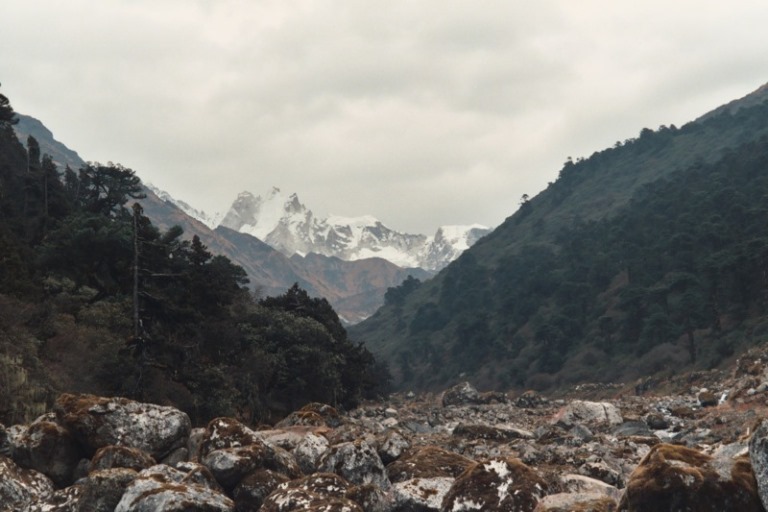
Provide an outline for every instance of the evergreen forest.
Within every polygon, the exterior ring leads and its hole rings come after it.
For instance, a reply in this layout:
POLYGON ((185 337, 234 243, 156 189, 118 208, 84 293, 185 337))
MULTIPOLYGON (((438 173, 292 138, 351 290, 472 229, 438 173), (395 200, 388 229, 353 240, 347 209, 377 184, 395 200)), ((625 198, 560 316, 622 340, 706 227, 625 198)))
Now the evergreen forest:
POLYGON ((663 126, 657 130, 643 129, 640 135, 586 158, 567 159, 555 181, 533 199, 525 195, 514 215, 429 282, 407 282, 387 294, 387 304, 371 318, 351 330, 368 341, 371 351, 388 361, 399 388, 439 389, 465 379, 485 388, 551 390, 586 382, 645 382, 654 377, 657 381, 684 369, 715 369, 749 346, 768 340, 768 104, 762 101, 720 110, 680 128, 663 126))
POLYGON ((312 400, 350 408, 363 399, 385 392, 389 373, 362 344, 353 342, 327 300, 310 297, 298 284, 277 297, 257 297, 248 287, 246 272, 223 256, 212 254, 199 238, 186 239, 178 226, 162 232, 151 223, 136 200, 142 199, 142 184, 133 170, 118 164, 87 163, 78 169, 60 169, 31 136, 22 145, 13 131, 15 114, 9 100, 0 93, 0 423, 27 422, 46 410, 60 391, 122 396, 180 407, 199 425, 216 416, 234 416, 250 423, 273 421, 312 400))

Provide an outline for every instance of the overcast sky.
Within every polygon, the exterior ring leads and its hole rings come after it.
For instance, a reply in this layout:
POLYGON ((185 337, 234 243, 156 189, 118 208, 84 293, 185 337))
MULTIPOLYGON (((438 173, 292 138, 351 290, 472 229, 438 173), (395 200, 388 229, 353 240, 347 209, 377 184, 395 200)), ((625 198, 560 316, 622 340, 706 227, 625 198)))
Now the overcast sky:
POLYGON ((59 139, 87 160, 120 162, 144 179, 205 211, 225 211, 242 189, 263 194, 274 185, 293 193, 318 214, 373 215, 395 230, 432 234, 440 224, 498 224, 515 211, 522 194, 535 195, 554 180, 565 158, 585 156, 662 124, 681 125, 768 82, 768 1, 752 1, 470 0, 305 0, 4 0, 0 22, 0 88, 17 111, 39 118, 59 139))

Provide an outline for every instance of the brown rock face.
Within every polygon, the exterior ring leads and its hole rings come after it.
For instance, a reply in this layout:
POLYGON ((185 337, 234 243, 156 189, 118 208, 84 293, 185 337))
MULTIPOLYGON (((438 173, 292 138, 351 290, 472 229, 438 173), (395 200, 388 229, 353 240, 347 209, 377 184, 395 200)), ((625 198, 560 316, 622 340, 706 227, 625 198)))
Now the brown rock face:
POLYGON ((451 487, 442 504, 441 512, 457 512, 473 510, 489 510, 505 512, 530 512, 535 509, 539 501, 546 493, 547 485, 537 473, 517 459, 503 459, 495 458, 484 462, 476 463, 459 476, 451 487))
POLYGON ((719 460, 693 449, 675 445, 660 444, 653 447, 630 477, 618 510, 622 512, 653 512, 669 510, 694 510, 698 512, 725 512, 729 511, 760 512, 764 511, 759 497, 755 477, 748 459, 743 456, 728 460, 719 460))

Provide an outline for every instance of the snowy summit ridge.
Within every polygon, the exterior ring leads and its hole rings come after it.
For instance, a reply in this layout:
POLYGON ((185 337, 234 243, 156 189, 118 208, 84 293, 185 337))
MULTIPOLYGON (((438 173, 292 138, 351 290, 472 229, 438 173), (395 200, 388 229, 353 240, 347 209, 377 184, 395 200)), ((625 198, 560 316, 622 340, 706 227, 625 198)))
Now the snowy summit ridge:
POLYGON ((158 196, 177 205, 189 215, 213 228, 219 225, 256 237, 287 256, 315 253, 350 261, 368 258, 379 257, 405 268, 418 267, 433 271, 440 270, 491 229, 480 225, 462 226, 442 226, 432 238, 425 235, 403 233, 390 229, 372 215, 353 217, 334 215, 318 217, 301 202, 296 194, 287 194, 274 186, 266 195, 258 196, 246 191, 239 194, 225 215, 217 219, 195 209, 183 202, 174 200, 166 193, 153 189, 158 196))

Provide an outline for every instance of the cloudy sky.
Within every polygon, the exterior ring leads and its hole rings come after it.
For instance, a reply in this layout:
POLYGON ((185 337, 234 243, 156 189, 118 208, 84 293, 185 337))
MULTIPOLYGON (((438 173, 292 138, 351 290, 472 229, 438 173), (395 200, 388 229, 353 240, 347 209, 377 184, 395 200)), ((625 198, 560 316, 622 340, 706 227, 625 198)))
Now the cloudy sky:
POLYGON ((440 224, 498 224, 516 209, 522 193, 534 195, 555 179, 565 158, 584 156, 663 124, 682 124, 719 105, 745 95, 768 81, 768 1, 755 1, 477 0, 324 0, 6 0, 0 21, 0 81, 15 110, 41 119, 59 139, 88 160, 118 162, 137 171, 141 178, 206 211, 226 210, 240 190, 264 193, 273 186, 295 193, 318 214, 374 215, 394 229, 431 234, 440 224))

